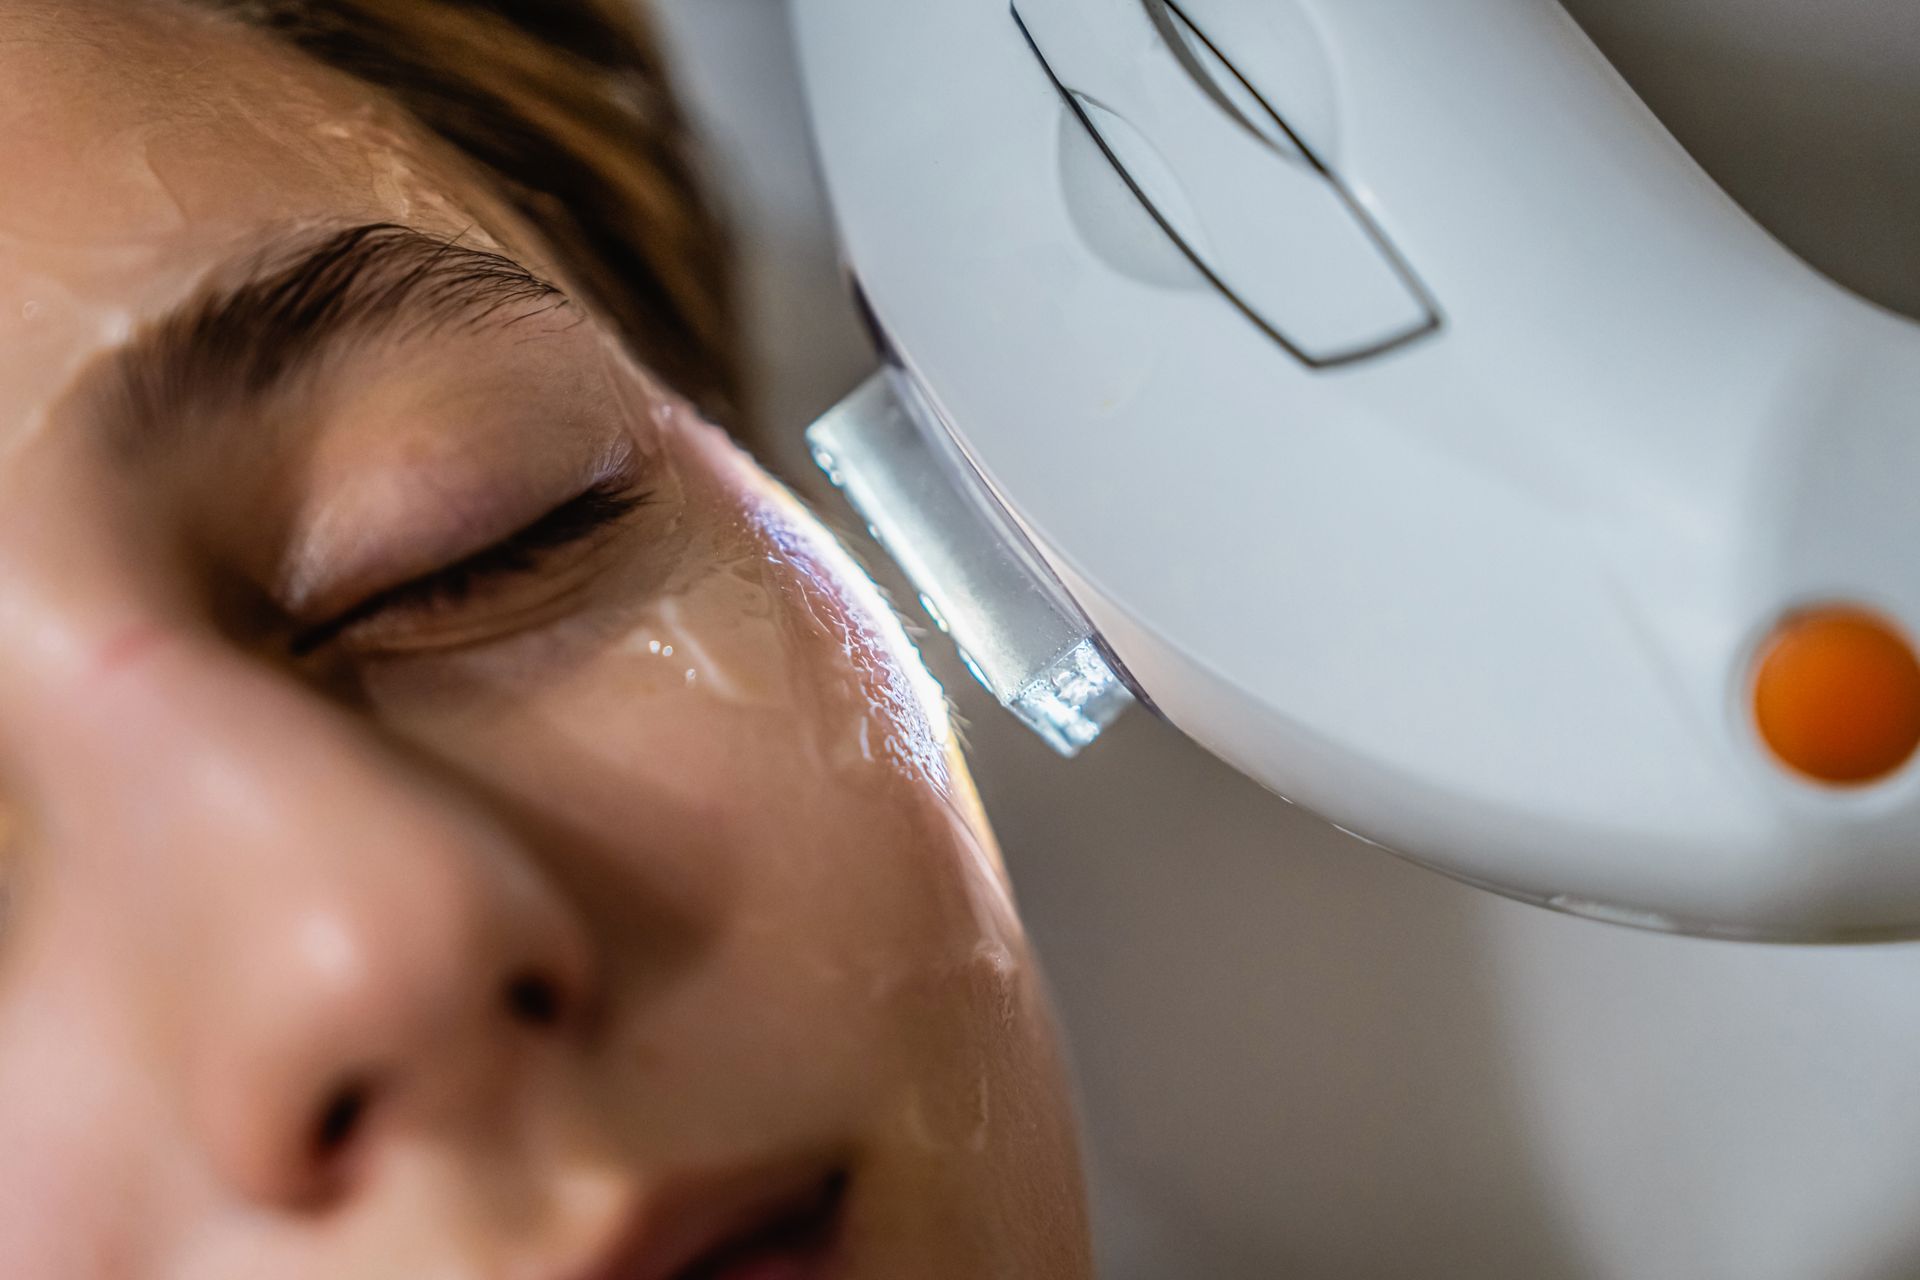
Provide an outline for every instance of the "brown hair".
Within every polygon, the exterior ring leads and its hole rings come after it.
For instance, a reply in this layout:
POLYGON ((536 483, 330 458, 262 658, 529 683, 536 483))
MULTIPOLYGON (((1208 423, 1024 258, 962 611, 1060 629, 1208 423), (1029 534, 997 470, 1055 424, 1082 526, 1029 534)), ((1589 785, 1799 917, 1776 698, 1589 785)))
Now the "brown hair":
POLYGON ((716 420, 737 426, 742 402, 741 363, 726 240, 693 166, 691 142, 655 37, 631 0, 200 0, 204 4, 277 34, 319 61, 380 88, 475 164, 538 229, 571 274, 623 331, 639 357, 716 420))

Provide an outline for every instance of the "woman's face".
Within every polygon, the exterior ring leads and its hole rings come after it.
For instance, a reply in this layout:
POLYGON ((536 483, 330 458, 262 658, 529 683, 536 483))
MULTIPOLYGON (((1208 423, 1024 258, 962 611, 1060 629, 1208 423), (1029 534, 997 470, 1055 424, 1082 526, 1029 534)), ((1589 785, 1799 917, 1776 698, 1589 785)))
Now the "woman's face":
POLYGON ((366 90, 250 32, 159 2, 0 0, 0 873, 0 1274, 45 1280, 405 1277, 409 1280, 886 1280, 1084 1275, 1085 1236, 1068 1110, 1028 955, 935 690, 880 601, 808 516, 616 346, 527 232, 458 165, 366 90))

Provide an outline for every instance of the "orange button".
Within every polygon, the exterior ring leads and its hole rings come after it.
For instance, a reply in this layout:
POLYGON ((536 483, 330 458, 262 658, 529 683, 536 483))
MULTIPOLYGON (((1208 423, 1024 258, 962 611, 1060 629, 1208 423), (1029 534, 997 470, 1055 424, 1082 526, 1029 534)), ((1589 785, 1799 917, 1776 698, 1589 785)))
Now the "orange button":
POLYGON ((1886 620, 1858 608, 1835 606, 1798 613, 1785 620, 1761 652, 1754 688, 1755 713, 1762 738, 1783 763, 1814 780, 1835 785, 1861 785, 1882 779, 1902 767, 1920 746, 1920 663, 1907 639, 1886 620))

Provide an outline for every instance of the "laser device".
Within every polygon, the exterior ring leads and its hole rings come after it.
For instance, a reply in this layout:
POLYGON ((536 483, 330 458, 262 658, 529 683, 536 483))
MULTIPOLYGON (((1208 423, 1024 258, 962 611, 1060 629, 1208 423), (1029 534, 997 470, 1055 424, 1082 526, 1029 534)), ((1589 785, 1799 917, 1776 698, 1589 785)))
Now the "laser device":
POLYGON ((813 429, 812 444, 999 698, 1064 751, 1079 750, 1135 698, 1242 772, 1358 834, 1462 879, 1555 908, 1649 927, 1739 937, 1826 940, 1920 935, 1920 662, 1920 327, 1845 290, 1774 240, 1693 161, 1558 4, 1535 0, 799 0, 794 13, 820 154, 850 268, 886 357, 886 371, 813 429))

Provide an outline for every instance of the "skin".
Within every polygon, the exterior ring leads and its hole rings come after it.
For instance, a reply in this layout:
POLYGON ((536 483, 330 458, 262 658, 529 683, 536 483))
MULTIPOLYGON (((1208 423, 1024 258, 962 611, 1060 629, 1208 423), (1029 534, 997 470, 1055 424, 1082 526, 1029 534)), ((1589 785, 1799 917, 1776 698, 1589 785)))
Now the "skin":
POLYGON ((219 19, 158 3, 0 0, 0 882, 0 1274, 51 1280, 381 1276, 577 1280, 634 1219, 671 1219, 686 1185, 831 1162, 851 1172, 839 1274, 849 1280, 1086 1276, 1090 1269, 1070 1110, 1031 960, 938 696, 892 617, 826 534, 730 444, 646 375, 581 307, 363 344, 248 419, 105 428, 99 387, 117 346, 302 231, 384 220, 503 251, 565 285, 534 234, 370 91, 219 19), (596 537, 458 599, 386 612, 296 657, 288 634, 525 525, 592 482, 615 459, 648 502, 596 537), (501 991, 532 973, 557 999, 552 1020, 510 1016, 501 991), (314 1138, 344 1082, 365 1105, 337 1147, 314 1138))

